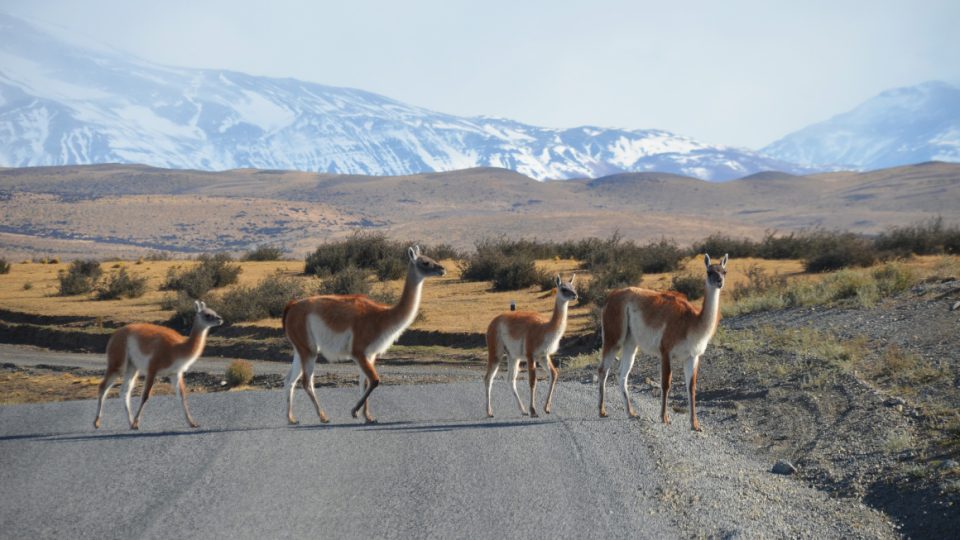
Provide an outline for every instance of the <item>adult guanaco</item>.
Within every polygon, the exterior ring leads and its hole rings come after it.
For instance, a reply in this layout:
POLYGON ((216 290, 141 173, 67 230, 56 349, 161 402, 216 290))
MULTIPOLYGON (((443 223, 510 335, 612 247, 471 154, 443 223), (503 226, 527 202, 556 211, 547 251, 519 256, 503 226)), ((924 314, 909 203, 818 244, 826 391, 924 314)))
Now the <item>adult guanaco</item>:
POLYGON ((93 427, 100 428, 105 397, 122 371, 124 378, 121 389, 131 429, 139 429, 144 406, 150 396, 156 377, 169 375, 175 392, 180 396, 187 422, 193 428, 198 427, 188 408, 186 388, 183 375, 200 356, 204 348, 209 329, 223 324, 223 319, 203 302, 195 301, 196 314, 191 332, 187 338, 169 328, 147 323, 136 323, 127 325, 115 331, 107 343, 107 370, 98 390, 98 408, 93 427), (131 413, 131 394, 139 372, 145 372, 145 382, 136 416, 131 413))
POLYGON ((488 352, 488 363, 485 378, 487 417, 492 417, 491 393, 493 380, 498 370, 501 358, 506 358, 510 369, 509 376, 514 394, 522 414, 528 414, 518 393, 516 383, 521 358, 526 359, 529 376, 530 394, 529 414, 533 417, 538 417, 535 402, 537 360, 542 361, 551 372, 551 383, 544 409, 547 414, 551 413, 552 400, 559 374, 550 357, 559 348, 559 342, 565 331, 567 320, 568 304, 578 298, 574 288, 575 274, 565 284, 557 274, 556 279, 556 299, 551 318, 547 321, 537 313, 526 311, 512 311, 503 313, 494 318, 488 326, 486 337, 488 352))
POLYGON ((684 369, 690 408, 691 430, 701 431, 696 412, 696 389, 699 361, 718 326, 720 292, 724 284, 728 257, 726 253, 719 264, 712 264, 709 255, 705 255, 706 280, 704 303, 699 310, 687 300, 686 296, 676 292, 660 292, 634 287, 613 290, 608 296, 602 312, 602 360, 599 370, 599 415, 606 418, 605 397, 605 383, 611 367, 618 354, 620 358, 619 382, 629 417, 637 416, 628 394, 628 377, 638 349, 643 352, 659 354, 661 358, 661 419, 663 423, 670 423, 666 405, 671 385, 671 360, 685 361, 684 369))
POLYGON ((313 375, 318 354, 331 361, 351 359, 359 366, 361 398, 351 412, 355 419, 362 406, 367 423, 375 421, 370 412, 368 399, 371 393, 381 382, 375 366, 376 359, 393 344, 416 317, 420 302, 423 283, 428 276, 444 276, 445 270, 442 265, 421 253, 418 245, 408 249, 408 270, 402 294, 397 304, 393 306, 380 304, 363 295, 320 295, 290 302, 285 308, 282 319, 284 332, 294 349, 292 365, 286 380, 288 422, 297 424, 293 411, 293 396, 297 381, 302 378, 302 386, 312 402, 322 423, 326 423, 330 420, 321 407, 315 393, 313 375))

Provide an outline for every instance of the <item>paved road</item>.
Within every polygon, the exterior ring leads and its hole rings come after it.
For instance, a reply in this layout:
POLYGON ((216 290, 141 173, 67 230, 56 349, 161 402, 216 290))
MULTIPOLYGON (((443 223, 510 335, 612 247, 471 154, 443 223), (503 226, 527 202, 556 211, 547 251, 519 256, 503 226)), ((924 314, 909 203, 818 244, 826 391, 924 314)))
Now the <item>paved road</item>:
POLYGON ((692 535, 745 536, 873 536, 890 531, 876 514, 827 497, 792 480, 768 474, 769 465, 736 454, 717 437, 690 433, 682 421, 665 427, 652 422, 656 401, 645 395, 638 400, 644 419, 594 418, 594 386, 570 382, 559 385, 554 416, 538 419, 520 417, 502 379, 494 388, 496 419, 483 416, 481 382, 380 387, 371 402, 382 423, 363 426, 347 416, 357 390, 321 388, 319 397, 334 423, 318 426, 304 396, 298 394, 297 411, 304 424, 286 426, 282 391, 265 391, 192 395, 192 410, 202 428, 187 429, 174 396, 157 396, 148 404, 141 432, 127 431, 120 401, 108 400, 103 429, 93 430, 94 401, 0 406, 0 536, 10 538, 306 537, 337 538, 398 537, 486 538, 523 537, 684 537, 692 535))

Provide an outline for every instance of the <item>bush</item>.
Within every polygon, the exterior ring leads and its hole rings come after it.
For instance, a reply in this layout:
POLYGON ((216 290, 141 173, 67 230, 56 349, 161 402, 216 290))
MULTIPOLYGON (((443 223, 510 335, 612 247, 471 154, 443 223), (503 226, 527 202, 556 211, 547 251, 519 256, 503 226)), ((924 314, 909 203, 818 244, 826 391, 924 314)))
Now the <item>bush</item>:
POLYGON ((92 291, 96 284, 102 273, 99 261, 93 259, 83 260, 77 260, 73 261, 66 271, 60 271, 58 275, 59 284, 59 295, 66 296, 84 294, 92 291))
POLYGON ((213 255, 203 254, 198 257, 199 264, 188 270, 179 270, 173 267, 168 270, 167 277, 162 289, 182 291, 192 298, 199 299, 212 289, 236 283, 242 268, 236 264, 231 264, 232 259, 228 253, 218 253, 213 255))
POLYGON ((832 271, 852 267, 867 267, 877 263, 878 254, 873 244, 863 237, 850 233, 841 233, 839 234, 828 234, 815 238, 811 246, 811 253, 804 262, 805 270, 813 273, 832 271))
POLYGON ((118 271, 113 273, 105 280, 97 286, 97 299, 102 300, 108 300, 117 299, 122 297, 131 298, 137 298, 145 294, 147 287, 147 278, 142 276, 133 276, 127 272, 126 268, 121 267, 118 271))
POLYGON ((679 248, 675 242, 665 239, 642 246, 636 244, 632 241, 624 241, 619 233, 614 233, 610 238, 598 244, 594 243, 590 244, 591 250, 582 254, 587 258, 582 259, 584 267, 591 269, 595 272, 605 268, 614 268, 616 273, 626 275, 633 272, 637 281, 643 273, 657 273, 668 272, 676 270, 684 256, 684 252, 679 248))
POLYGON ((245 360, 233 360, 228 366, 225 371, 225 379, 229 386, 234 387, 244 385, 248 385, 253 379, 253 368, 251 363, 245 360))
POLYGON ((303 296, 306 292, 301 281, 291 277, 284 276, 279 271, 273 275, 266 277, 253 287, 239 286, 227 291, 220 296, 211 300, 211 307, 227 321, 233 322, 259 320, 271 317, 280 317, 286 304, 293 299, 303 296))
POLYGON ((320 290, 320 294, 360 294, 369 295, 371 288, 368 278, 368 272, 352 266, 344 269, 334 274, 323 280, 320 290))
POLYGON ((177 291, 173 294, 167 295, 161 300, 160 307, 165 310, 172 310, 175 312, 168 321, 169 326, 182 330, 190 327, 196 314, 195 299, 191 297, 184 291, 177 291))
POLYGON ((539 245, 532 242, 522 243, 499 238, 500 239, 485 239, 477 242, 475 253, 460 264, 461 268, 461 278, 467 281, 491 281, 494 289, 500 291, 521 289, 536 285, 542 285, 549 277, 536 267, 534 255, 535 249, 530 247, 539 245))
POLYGON ((736 258, 756 257, 759 249, 757 242, 747 238, 735 238, 718 233, 714 233, 701 241, 693 244, 690 255, 695 255, 707 253, 717 255, 727 254, 731 257, 736 258))
POLYGON ((283 248, 276 246, 265 244, 258 246, 254 249, 247 252, 243 255, 243 260, 248 261, 274 261, 282 259, 284 254, 283 248))
POLYGON ((6 259, 0 258, 0 274, 7 274, 9 273, 11 269, 11 265, 6 259))
POLYGON ((878 250, 891 252, 902 255, 912 254, 923 255, 946 253, 958 253, 957 249, 960 245, 960 227, 945 227, 941 216, 928 221, 909 226, 892 228, 878 236, 875 240, 875 245, 878 250))
POLYGON ((684 273, 673 276, 671 289, 684 294, 690 300, 696 300, 704 296, 705 292, 705 277, 692 274, 693 273, 684 273))
POLYGON ((540 285, 550 277, 536 267, 534 260, 520 256, 506 258, 505 263, 496 268, 492 279, 493 289, 498 291, 517 290, 527 288, 536 285, 540 285))
POLYGON ((392 259, 400 261, 404 269, 407 260, 406 245, 388 239, 385 234, 357 231, 345 240, 323 244, 306 257, 304 272, 309 275, 318 275, 323 276, 336 274, 350 267, 381 272, 377 269, 383 266, 385 275, 391 275, 392 280, 403 276, 403 271, 397 273, 395 269, 387 270, 388 265, 382 261, 392 259))
POLYGON ((25 282, 22 287, 24 291, 30 290, 34 287, 33 286, 32 282, 25 282))
POLYGON ((436 260, 460 260, 466 258, 465 253, 461 250, 454 248, 452 245, 444 243, 429 246, 428 249, 424 249, 424 251, 429 253, 432 258, 436 260))

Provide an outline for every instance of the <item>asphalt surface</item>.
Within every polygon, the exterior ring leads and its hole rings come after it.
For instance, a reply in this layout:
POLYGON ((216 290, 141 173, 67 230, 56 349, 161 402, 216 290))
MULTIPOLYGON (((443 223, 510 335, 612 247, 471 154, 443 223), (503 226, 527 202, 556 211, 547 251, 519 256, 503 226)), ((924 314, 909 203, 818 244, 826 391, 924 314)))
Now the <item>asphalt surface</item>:
POLYGON ((494 538, 513 537, 609 537, 654 538, 714 535, 849 534, 828 511, 841 504, 787 479, 767 473, 767 465, 731 456, 719 439, 689 432, 683 421, 665 427, 654 423, 655 399, 638 399, 643 420, 593 417, 595 386, 570 382, 558 385, 554 414, 540 419, 521 417, 502 378, 494 386, 496 419, 484 416, 482 385, 466 383, 380 387, 373 395, 372 408, 380 423, 366 426, 348 416, 358 391, 347 388, 318 390, 321 402, 333 423, 320 426, 305 396, 298 392, 296 410, 303 424, 289 427, 284 418, 284 395, 278 390, 191 395, 191 409, 202 428, 189 430, 174 396, 156 396, 147 404, 141 432, 128 431, 120 400, 107 401, 103 429, 93 430, 94 401, 3 406, 0 413, 0 536, 11 538, 304 537, 341 538, 394 537, 494 538), (770 505, 771 497, 786 498, 790 504, 770 505), (716 470, 717 463, 731 467, 730 473, 716 470), (716 461, 705 461, 697 452, 711 455, 716 461))

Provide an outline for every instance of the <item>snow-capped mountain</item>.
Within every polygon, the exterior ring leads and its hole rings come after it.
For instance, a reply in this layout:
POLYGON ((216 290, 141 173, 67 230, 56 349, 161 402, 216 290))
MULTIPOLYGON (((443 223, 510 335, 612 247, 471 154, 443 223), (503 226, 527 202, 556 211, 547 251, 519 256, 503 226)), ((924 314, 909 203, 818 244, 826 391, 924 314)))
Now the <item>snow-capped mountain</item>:
POLYGON ((185 69, 157 65, 87 40, 0 13, 0 164, 4 167, 104 163, 138 163, 164 167, 215 170, 248 167, 375 175, 395 175, 488 166, 508 168, 538 179, 592 177, 627 171, 664 171, 713 180, 727 180, 766 170, 806 172, 800 168, 748 150, 705 144, 660 130, 626 130, 591 127, 548 129, 497 118, 466 118, 434 112, 360 90, 325 86, 293 79, 268 78, 221 70, 185 69))
POLYGON ((960 88, 941 82, 928 82, 914 86, 887 90, 850 111, 792 133, 764 148, 762 152, 787 161, 810 165, 862 169, 876 169, 934 160, 960 162, 960 88))

